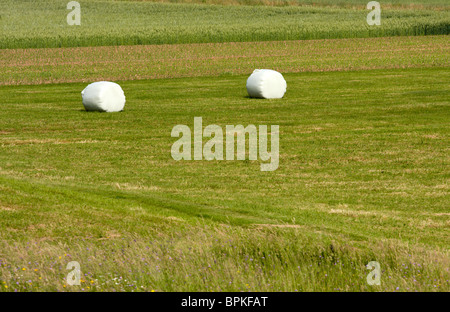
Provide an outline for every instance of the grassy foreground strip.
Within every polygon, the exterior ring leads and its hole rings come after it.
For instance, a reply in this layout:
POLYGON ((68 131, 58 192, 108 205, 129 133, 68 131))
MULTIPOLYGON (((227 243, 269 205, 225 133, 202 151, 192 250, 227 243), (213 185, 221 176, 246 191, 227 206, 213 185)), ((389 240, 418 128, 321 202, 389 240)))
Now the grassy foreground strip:
POLYGON ((226 42, 269 41, 334 38, 375 37, 421 35, 448 35, 450 27, 450 11, 441 5, 421 7, 403 8, 383 7, 382 24, 378 26, 368 26, 366 2, 361 2, 357 7, 351 8, 315 6, 285 6, 281 7, 263 6, 224 6, 218 5, 157 3, 142 1, 79 1, 81 8, 81 26, 68 26, 66 16, 70 11, 66 9, 67 2, 58 0, 28 1, 3 0, 0 18, 0 48, 31 48, 124 45, 226 42))
POLYGON ((287 73, 288 92, 283 100, 263 101, 246 97, 245 82, 248 75, 131 81, 120 82, 127 96, 125 111, 117 114, 86 113, 82 108, 80 95, 85 83, 0 87, 1 106, 0 123, 0 290, 5 291, 58 290, 144 290, 149 291, 216 290, 293 291, 297 290, 366 291, 449 291, 449 154, 448 67, 336 72, 287 73), (175 139, 169 135, 176 124, 192 126, 195 115, 203 117, 204 125, 280 125, 280 167, 274 172, 260 172, 260 161, 174 161, 169 153, 175 139), (79 261, 83 274, 83 286, 67 288, 65 265, 70 261, 79 261), (367 286, 365 265, 372 260, 379 261, 382 269, 381 287, 367 286))
POLYGON ((293 291, 448 291, 448 272, 443 271, 444 266, 448 269, 448 258, 436 251, 423 251, 386 242, 369 242, 357 246, 349 244, 329 235, 309 233, 298 228, 288 226, 259 229, 245 229, 223 225, 210 226, 200 223, 195 226, 187 226, 178 220, 166 220, 158 226, 158 230, 150 229, 146 237, 114 236, 96 240, 91 237, 74 238, 61 243, 41 240, 18 244, 8 244, 0 241, 0 291, 72 291, 119 292, 188 291, 293 291), (374 259, 382 263, 382 286, 371 286, 366 283, 369 270, 364 266, 374 259), (81 286, 70 286, 65 277, 70 271, 66 267, 70 261, 79 261, 81 270, 81 286), (168 234, 163 228, 172 226, 168 234))
POLYGON ((91 82, 97 80, 126 80, 206 76, 216 76, 226 74, 249 74, 256 68, 272 68, 284 73, 295 72, 340 71, 391 68, 449 66, 450 45, 447 36, 368 38, 270 42, 224 43, 106 47, 61 48, 43 49, 22 49, 0 50, 0 85, 14 85, 71 82, 91 82))

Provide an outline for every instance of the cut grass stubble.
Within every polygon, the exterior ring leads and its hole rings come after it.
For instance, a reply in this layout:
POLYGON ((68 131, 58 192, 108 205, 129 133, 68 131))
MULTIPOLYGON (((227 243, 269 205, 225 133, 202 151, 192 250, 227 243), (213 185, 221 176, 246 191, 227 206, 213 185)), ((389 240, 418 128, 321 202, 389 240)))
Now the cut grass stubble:
POLYGON ((270 68, 285 73, 327 71, 337 71, 446 66, 450 64, 450 45, 446 36, 428 36, 424 37, 401 37, 296 41, 198 44, 164 45, 43 49, 22 49, 2 50, 0 62, 0 85, 42 84, 72 82, 89 82, 101 80, 129 80, 230 75, 249 74, 256 68, 270 68))

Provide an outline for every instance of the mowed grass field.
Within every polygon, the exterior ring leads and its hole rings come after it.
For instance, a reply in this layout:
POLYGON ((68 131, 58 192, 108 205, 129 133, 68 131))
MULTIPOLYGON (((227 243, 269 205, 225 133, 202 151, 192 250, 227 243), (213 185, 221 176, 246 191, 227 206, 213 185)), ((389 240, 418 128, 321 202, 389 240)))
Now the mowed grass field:
MULTIPOLYGON (((329 39, 290 41, 280 35, 272 41, 59 48, 44 49, 46 43, 37 36, 29 39, 42 44, 39 49, 25 49, 28 45, 0 50, 0 291, 449 291, 449 116, 450 73, 448 36, 433 36, 329 39), (171 129, 182 123, 193 129, 194 117, 202 117, 205 125, 280 125, 280 165, 274 172, 260 172, 261 161, 173 161, 171 129), (123 112, 109 114, 84 112, 80 93, 89 82, 104 79, 119 82, 128 99, 123 112), (249 99, 245 87, 247 77, 256 67, 281 70, 289 88, 282 100, 249 99), (377 260, 381 267, 381 286, 368 285, 366 264, 377 260), (79 261, 82 274, 80 287, 67 284, 68 262, 79 261)), ((436 12, 444 5, 437 0, 413 3, 413 13, 421 5, 436 12)), ((338 9, 325 0, 317 2, 318 10, 338 9)), ((237 10, 240 6, 207 6, 203 9, 237 10)), ((402 10, 409 6, 401 1, 391 2, 389 7, 402 10)), ((242 6, 249 10, 269 9, 265 6, 242 6)), ((259 4, 255 1, 237 1, 228 4, 259 4)), ((163 4, 176 11, 180 4, 163 4)), ((139 3, 120 1, 129 8, 139 3)), ((353 1, 341 7, 352 11, 353 1)), ((5 42, 15 42, 11 35, 5 42)))

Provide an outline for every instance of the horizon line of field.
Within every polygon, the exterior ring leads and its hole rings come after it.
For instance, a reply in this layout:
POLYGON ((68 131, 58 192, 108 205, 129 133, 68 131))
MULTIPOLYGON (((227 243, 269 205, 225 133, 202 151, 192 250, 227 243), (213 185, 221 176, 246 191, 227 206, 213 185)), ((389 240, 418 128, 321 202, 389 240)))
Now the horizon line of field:
POLYGON ((236 75, 249 74, 256 68, 269 68, 285 73, 336 71, 346 71, 380 69, 422 67, 444 67, 449 66, 450 45, 445 35, 436 36, 418 36, 361 38, 278 41, 179 44, 85 47, 18 49, 5 49, 0 62, 0 85, 28 85, 62 83, 89 82, 95 80, 114 80, 118 81, 174 78, 220 76, 226 74, 236 75))

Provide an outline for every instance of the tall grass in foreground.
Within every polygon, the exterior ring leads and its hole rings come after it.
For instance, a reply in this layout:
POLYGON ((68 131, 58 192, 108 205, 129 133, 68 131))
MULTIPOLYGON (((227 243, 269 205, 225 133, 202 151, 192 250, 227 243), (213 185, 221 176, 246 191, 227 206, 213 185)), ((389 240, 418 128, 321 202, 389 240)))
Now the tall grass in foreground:
POLYGON ((7 0, 0 18, 0 48, 31 48, 154 44, 265 41, 336 38, 433 35, 449 34, 450 10, 414 9, 383 9, 381 26, 369 26, 366 21, 368 11, 364 5, 358 8, 302 7, 293 6, 279 7, 255 6, 223 6, 176 4, 145 2, 122 2, 80 1, 82 8, 82 17, 81 26, 67 26, 66 17, 69 11, 58 1, 45 1, 36 6, 35 2, 19 2, 7 0))
POLYGON ((0 265, 0 291, 449 291, 448 257, 439 252, 413 252, 406 246, 395 246, 388 241, 366 242, 351 246, 330 236, 317 233, 305 234, 302 229, 288 224, 283 227, 267 227, 246 229, 235 227, 199 224, 195 227, 179 226, 179 230, 149 234, 149 238, 111 237, 100 240, 86 238, 69 240, 65 243, 55 243, 51 241, 32 241, 20 243, 1 242, 0 265), (371 286, 366 282, 369 271, 366 266, 372 259, 381 263, 381 286, 371 286), (72 261, 79 261, 81 269, 81 286, 70 286, 65 278, 69 272, 65 266, 72 261))

